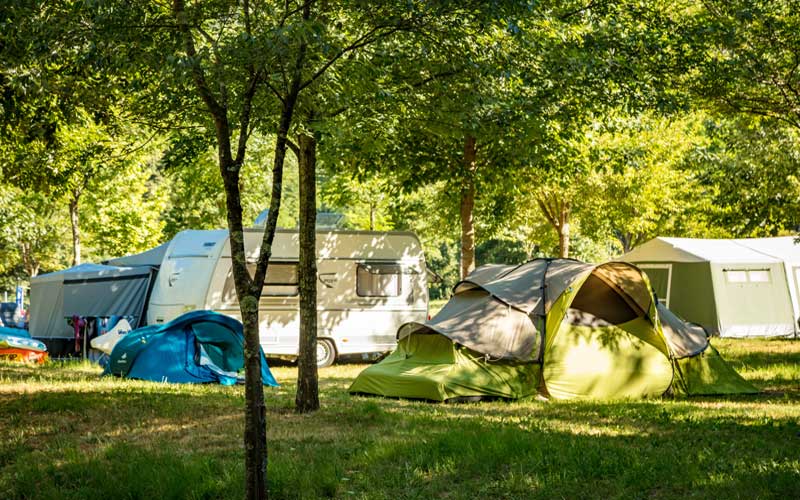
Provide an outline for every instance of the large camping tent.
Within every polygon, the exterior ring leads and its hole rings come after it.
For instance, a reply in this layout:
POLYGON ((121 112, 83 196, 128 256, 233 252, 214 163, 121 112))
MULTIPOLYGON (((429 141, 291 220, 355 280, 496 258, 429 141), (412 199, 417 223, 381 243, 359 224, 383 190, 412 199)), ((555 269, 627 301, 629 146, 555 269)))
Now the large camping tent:
POLYGON ((45 274, 32 278, 31 285, 30 335, 42 339, 73 339, 74 335, 66 320, 73 316, 89 317, 96 316, 130 316, 134 318, 134 328, 142 323, 145 315, 148 295, 157 272, 155 268, 149 266, 123 267, 86 263, 61 271, 45 274))
POLYGON ((712 334, 725 337, 774 336, 797 335, 800 312, 798 301, 800 278, 800 245, 795 244, 795 237, 729 239, 654 238, 622 257, 624 261, 634 263, 647 273, 660 301, 685 319, 702 325, 712 334))
MULTIPOLYGON (((234 318, 210 311, 201 310, 183 314, 169 323, 144 327, 128 333, 117 342, 112 351, 105 373, 129 378, 174 383, 218 383, 228 386, 245 380, 240 372, 244 366, 244 340, 242 324, 234 318)), ((265 385, 278 386, 268 367, 264 354, 260 351, 262 380, 265 385)))
POLYGON ((754 388, 740 377, 718 354, 701 328, 687 324, 654 300, 647 278, 636 266, 620 262, 592 265, 566 259, 538 259, 519 266, 492 266, 479 268, 455 287, 453 297, 435 317, 424 324, 411 322, 400 329, 398 348, 385 360, 362 371, 350 388, 350 392, 441 401, 480 397, 518 398, 538 394, 558 399, 640 397, 661 395, 668 391, 687 395, 755 392, 754 388))

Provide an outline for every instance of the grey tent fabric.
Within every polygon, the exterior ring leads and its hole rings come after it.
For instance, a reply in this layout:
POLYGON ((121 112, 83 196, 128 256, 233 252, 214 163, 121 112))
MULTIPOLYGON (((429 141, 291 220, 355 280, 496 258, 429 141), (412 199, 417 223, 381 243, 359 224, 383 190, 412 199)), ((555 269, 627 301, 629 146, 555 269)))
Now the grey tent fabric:
POLYGON ((480 267, 455 286, 453 297, 437 315, 426 323, 410 323, 402 326, 398 333, 398 339, 426 329, 439 333, 464 346, 497 359, 524 361, 539 360, 541 354, 544 317, 557 299, 575 283, 585 283, 582 289, 601 309, 583 308, 588 312, 602 320, 616 324, 647 314, 652 300, 646 287, 642 285, 642 273, 633 265, 615 262, 594 265, 568 259, 536 259, 515 267, 494 265, 480 267), (612 317, 604 314, 603 308, 620 313, 612 317))
POLYGON ((72 330, 64 319, 63 308, 63 296, 64 288, 62 274, 51 278, 47 275, 41 275, 31 279, 29 322, 29 330, 32 337, 39 338, 45 337, 60 338, 71 338, 72 330))
POLYGON ((165 255, 170 242, 166 242, 156 247, 141 253, 106 260, 102 263, 111 266, 125 267, 148 266, 156 267, 160 266, 165 255))
POLYGON ((466 279, 470 282, 478 284, 483 284, 491 282, 503 275, 516 268, 517 266, 512 265, 494 264, 487 264, 482 266, 478 267, 469 274, 466 279))
POLYGON ((155 269, 148 266, 132 267, 120 267, 92 264, 83 264, 66 270, 39 276, 31 280, 31 312, 30 329, 32 337, 43 338, 68 338, 72 336, 71 329, 67 327, 66 318, 73 316, 134 316, 134 328, 142 323, 148 293, 155 275, 155 269))
POLYGON ((562 294, 578 275, 584 272, 589 272, 594 269, 593 265, 565 259, 554 260, 542 259, 536 259, 516 267, 490 280, 485 280, 486 275, 481 268, 471 274, 454 288, 457 293, 478 287, 485 290, 502 301, 528 314, 544 315, 549 310, 553 301, 562 294), (541 302, 543 291, 547 304, 541 302))
POLYGON ((456 288, 456 292, 475 286, 479 286, 502 301, 528 314, 532 313, 538 306, 540 300, 544 277, 544 271, 547 266, 547 261, 538 259, 519 266, 491 281, 480 283, 473 282, 469 277, 456 288))
POLYGON ((705 350, 709 344, 705 330, 701 326, 689 323, 684 321, 663 305, 659 303, 657 306, 657 310, 664 335, 674 356, 679 359, 696 355, 705 350))
POLYGON ((398 334, 400 339, 425 329, 429 329, 441 334, 460 344, 494 358, 524 360, 538 359, 541 340, 531 319, 524 313, 496 299, 483 289, 465 290, 455 295, 435 317, 424 324, 410 323, 402 326, 398 334))

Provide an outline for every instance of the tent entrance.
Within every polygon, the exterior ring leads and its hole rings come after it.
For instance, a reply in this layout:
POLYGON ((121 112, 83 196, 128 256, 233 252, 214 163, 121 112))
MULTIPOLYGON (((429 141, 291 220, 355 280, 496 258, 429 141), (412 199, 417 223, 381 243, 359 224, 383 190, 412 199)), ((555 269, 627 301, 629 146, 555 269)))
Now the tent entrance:
POLYGON ((625 264, 596 268, 580 286, 556 333, 545 354, 543 376, 548 393, 556 399, 577 398, 615 398, 660 395, 668 389, 672 380, 672 368, 663 339, 656 328, 649 312, 650 299, 646 281, 636 269, 625 264))
POLYGON ((672 264, 642 264, 638 267, 645 272, 649 278, 651 284, 656 293, 659 302, 669 308, 670 306, 670 298, 672 279, 672 264))

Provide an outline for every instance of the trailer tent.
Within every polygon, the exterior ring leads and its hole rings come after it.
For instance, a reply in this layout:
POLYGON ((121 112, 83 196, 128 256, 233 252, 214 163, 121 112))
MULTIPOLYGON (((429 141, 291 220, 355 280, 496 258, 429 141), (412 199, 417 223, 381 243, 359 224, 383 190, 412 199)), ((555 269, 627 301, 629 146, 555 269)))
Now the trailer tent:
POLYGON ((797 335, 800 312, 798 305, 798 286, 800 282, 800 245, 795 245, 795 237, 786 237, 721 240, 658 237, 643 244, 621 258, 634 263, 648 274, 659 300, 666 306, 687 320, 702 325, 712 334, 724 337, 774 336, 797 335))
POLYGON ((86 263, 61 271, 45 274, 32 278, 31 283, 30 332, 32 337, 43 339, 66 339, 75 337, 72 331, 65 319, 74 316, 131 316, 135 318, 134 327, 143 324, 149 292, 156 276, 157 270, 151 266, 121 267, 86 263))
POLYGON ((514 399, 538 394, 557 399, 586 398, 613 398, 659 396, 669 391, 687 395, 744 393, 755 392, 718 354, 701 328, 684 322, 654 300, 647 278, 636 266, 620 262, 592 265, 566 259, 538 259, 519 266, 489 266, 478 269, 455 287, 453 297, 434 318, 424 323, 409 323, 400 328, 398 348, 385 360, 364 370, 349 388, 351 393, 413 398, 441 401, 489 397, 514 399))

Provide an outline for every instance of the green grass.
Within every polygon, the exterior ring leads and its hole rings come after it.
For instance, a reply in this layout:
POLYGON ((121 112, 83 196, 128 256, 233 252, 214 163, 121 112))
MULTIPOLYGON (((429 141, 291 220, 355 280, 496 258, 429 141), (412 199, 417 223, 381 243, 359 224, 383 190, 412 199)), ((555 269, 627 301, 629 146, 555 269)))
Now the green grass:
MULTIPOLYGON (((295 385, 295 368, 281 366, 273 371, 283 386, 268 390, 269 486, 272 498, 467 498, 486 497, 511 498, 650 498, 706 497, 723 498, 798 498, 800 494, 800 341, 716 341, 717 349, 765 393, 749 397, 600 402, 502 402, 450 405, 349 396, 345 389, 365 365, 342 365, 320 370, 322 410, 312 415, 295 415, 292 410, 295 385)), ((0 498, 242 498, 242 387, 170 385, 99 377, 100 370, 89 364, 51 364, 41 367, 0 364, 0 498)))

